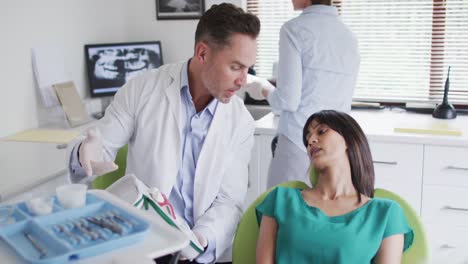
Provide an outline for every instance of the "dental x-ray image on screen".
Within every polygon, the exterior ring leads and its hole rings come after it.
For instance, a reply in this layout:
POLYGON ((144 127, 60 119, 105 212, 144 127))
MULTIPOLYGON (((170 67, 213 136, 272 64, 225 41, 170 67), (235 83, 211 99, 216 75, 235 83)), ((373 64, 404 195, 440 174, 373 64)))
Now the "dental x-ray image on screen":
POLYGON ((111 95, 115 94, 118 89, 129 80, 147 70, 153 69, 157 68, 163 64, 161 45, 158 40, 153 42, 122 43, 112 44, 100 44, 86 45, 85 48, 87 63, 87 68, 91 95, 95 97, 111 95))

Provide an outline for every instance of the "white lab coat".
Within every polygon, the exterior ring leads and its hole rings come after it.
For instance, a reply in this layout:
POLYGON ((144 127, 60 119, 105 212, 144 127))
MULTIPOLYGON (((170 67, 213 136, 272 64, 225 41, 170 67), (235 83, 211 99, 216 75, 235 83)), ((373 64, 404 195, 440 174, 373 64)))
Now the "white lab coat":
MULTIPOLYGON (((182 63, 166 65, 131 80, 119 90, 98 126, 102 134, 106 159, 113 160, 119 148, 128 143, 127 173, 133 173, 149 187, 155 186, 168 196, 176 182, 181 160, 181 137, 180 118, 181 112, 180 79, 182 63)), ((196 168, 194 183, 193 209, 195 226, 203 226, 209 228, 216 237, 216 261, 231 261, 220 257, 226 251, 228 256, 238 222, 243 213, 242 204, 247 190, 248 178, 248 165, 253 145, 254 121, 240 98, 234 96, 228 104, 219 103, 203 145, 196 168)))

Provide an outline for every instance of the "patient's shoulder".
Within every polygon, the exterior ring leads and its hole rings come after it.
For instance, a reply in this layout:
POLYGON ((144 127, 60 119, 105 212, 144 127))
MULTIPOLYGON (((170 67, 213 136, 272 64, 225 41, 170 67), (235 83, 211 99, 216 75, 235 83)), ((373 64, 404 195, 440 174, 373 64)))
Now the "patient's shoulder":
POLYGON ((295 195, 296 193, 301 191, 301 189, 299 188, 288 187, 278 186, 273 189, 272 192, 275 192, 277 196, 288 196, 295 195))
POLYGON ((375 197, 371 199, 373 200, 374 206, 376 206, 382 208, 388 208, 386 209, 393 207, 391 206, 395 206, 399 207, 399 205, 396 201, 386 198, 375 197))
POLYGON ((380 217, 385 218, 393 218, 403 216, 404 214, 403 210, 399 203, 393 200, 385 198, 373 198, 372 201, 372 211, 380 217))
POLYGON ((271 202, 277 205, 280 205, 286 203, 291 202, 297 199, 298 195, 299 192, 300 194, 301 189, 289 187, 285 187, 279 186, 274 188, 268 193, 268 194, 265 199, 266 200, 271 202))

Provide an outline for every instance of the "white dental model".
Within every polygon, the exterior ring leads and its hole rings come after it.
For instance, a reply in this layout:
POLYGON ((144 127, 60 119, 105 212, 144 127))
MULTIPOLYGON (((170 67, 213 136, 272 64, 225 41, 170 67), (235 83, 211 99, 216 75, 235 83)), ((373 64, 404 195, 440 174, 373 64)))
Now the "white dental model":
POLYGON ((26 201, 26 205, 30 213, 34 214, 35 215, 44 215, 49 214, 52 212, 53 208, 53 202, 54 198, 52 197, 37 197, 26 201))

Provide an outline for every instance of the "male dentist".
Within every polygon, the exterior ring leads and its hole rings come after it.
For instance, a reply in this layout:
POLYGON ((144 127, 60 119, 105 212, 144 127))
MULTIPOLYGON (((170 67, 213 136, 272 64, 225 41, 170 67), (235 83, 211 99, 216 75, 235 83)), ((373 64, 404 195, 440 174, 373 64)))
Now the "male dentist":
MULTIPOLYGON (((254 121, 240 98, 232 95, 245 84, 248 68, 254 64, 256 59, 256 41, 260 28, 260 23, 257 17, 229 4, 224 3, 219 5, 213 5, 201 18, 196 28, 194 54, 191 59, 182 63, 164 65, 129 81, 120 89, 98 125, 98 133, 88 133, 88 137, 73 148, 70 160, 71 177, 77 181, 86 176, 99 175, 116 168, 114 158, 118 149, 128 143, 127 173, 133 173, 149 187, 156 187, 166 194, 178 213, 189 225, 206 250, 194 260, 199 263, 229 262, 232 243, 237 224, 242 214, 242 205, 247 188, 248 166, 253 145, 254 121)), ((157 263, 165 262, 157 259, 157 263)))

